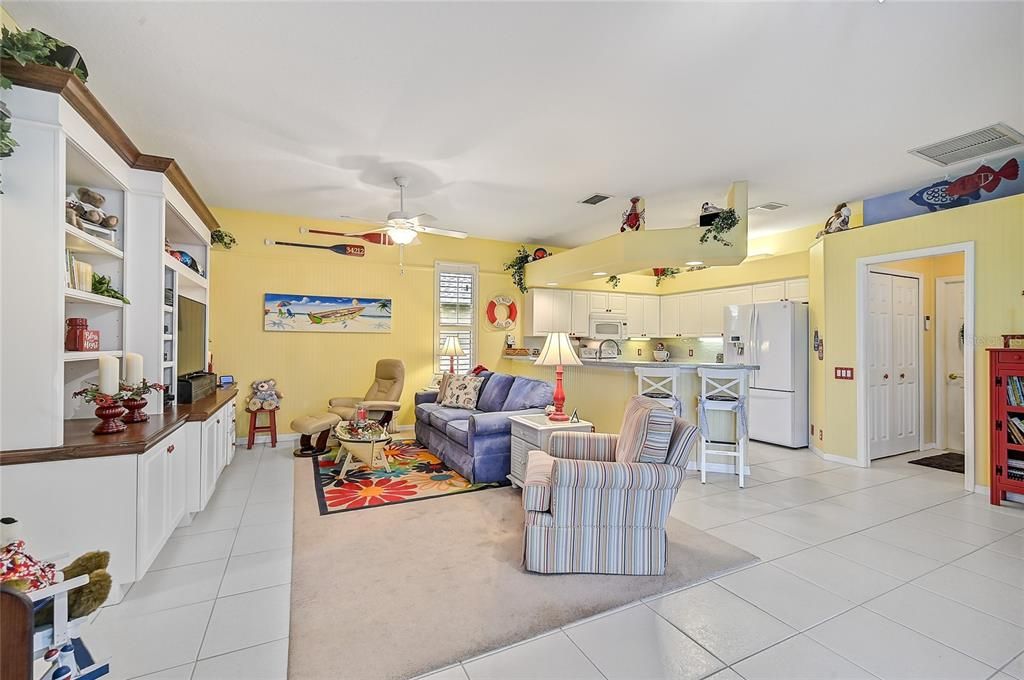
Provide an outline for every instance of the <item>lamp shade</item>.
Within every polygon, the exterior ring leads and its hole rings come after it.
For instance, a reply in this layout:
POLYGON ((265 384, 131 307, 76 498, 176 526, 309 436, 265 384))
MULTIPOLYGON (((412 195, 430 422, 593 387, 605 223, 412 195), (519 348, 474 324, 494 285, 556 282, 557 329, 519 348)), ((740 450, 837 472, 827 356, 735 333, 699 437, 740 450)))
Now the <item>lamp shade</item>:
POLYGON ((563 332, 548 334, 543 348, 540 355, 534 365, 560 366, 571 365, 583 365, 573 348, 568 334, 563 332))
POLYGON ((462 356, 466 354, 460 344, 457 336, 447 336, 445 339, 441 349, 440 355, 449 357, 462 356))

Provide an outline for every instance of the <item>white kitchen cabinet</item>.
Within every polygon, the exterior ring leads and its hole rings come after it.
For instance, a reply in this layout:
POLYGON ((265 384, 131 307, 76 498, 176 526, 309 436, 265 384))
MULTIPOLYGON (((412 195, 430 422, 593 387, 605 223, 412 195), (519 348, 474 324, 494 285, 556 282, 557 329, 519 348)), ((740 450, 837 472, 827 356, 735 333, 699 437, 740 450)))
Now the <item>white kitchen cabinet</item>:
POLYGON ((590 297, 590 293, 585 291, 571 291, 571 319, 569 332, 573 335, 582 337, 586 337, 589 333, 590 297))
POLYGON ((596 313, 608 313, 621 314, 625 315, 627 312, 627 295, 623 293, 590 292, 590 311, 596 313))
POLYGON ((751 286, 732 287, 721 291, 725 294, 724 301, 724 305, 748 305, 753 303, 753 299, 751 286))
POLYGON ((679 299, 682 295, 668 295, 662 297, 660 303, 660 333, 661 337, 678 337, 680 334, 679 299))
POLYGON ((721 336, 723 329, 723 318, 726 296, 726 292, 722 290, 702 291, 700 301, 701 311, 700 336, 721 336))
POLYGON ((752 299, 754 303, 759 303, 774 302, 787 299, 786 285, 785 281, 769 282, 752 286, 752 299))
POLYGON ((809 282, 807 278, 793 279, 785 281, 785 287, 786 299, 799 302, 807 302, 809 297, 809 282))
POLYGON ((660 325, 661 321, 661 302, 659 296, 648 295, 643 297, 643 328, 642 333, 643 337, 661 337, 660 325))
POLYGON ((137 462, 136 545, 137 578, 142 578, 185 513, 186 483, 186 455, 183 430, 179 429, 140 455, 137 462))
POLYGON ((554 332, 569 332, 572 320, 572 291, 565 290, 533 289, 527 293, 524 309, 524 335, 531 336, 542 336, 554 332))
POLYGON ((644 296, 638 295, 627 295, 626 318, 626 332, 629 337, 642 337, 644 322, 644 296))
POLYGON ((677 305, 678 309, 677 313, 679 320, 677 327, 677 333, 683 337, 695 337, 701 335, 702 315, 701 317, 702 302, 700 293, 678 295, 677 305))

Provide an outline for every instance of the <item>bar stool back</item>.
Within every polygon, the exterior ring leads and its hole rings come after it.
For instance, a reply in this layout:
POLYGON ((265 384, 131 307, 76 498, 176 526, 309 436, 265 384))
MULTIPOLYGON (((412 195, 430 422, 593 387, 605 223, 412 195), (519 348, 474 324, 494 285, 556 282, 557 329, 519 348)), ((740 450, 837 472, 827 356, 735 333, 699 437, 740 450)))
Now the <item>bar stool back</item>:
POLYGON ((746 407, 748 396, 748 372, 746 368, 722 368, 698 367, 698 375, 702 386, 698 403, 698 418, 701 434, 699 461, 702 483, 706 483, 707 461, 708 454, 735 458, 740 488, 744 488, 744 480, 748 439, 746 423, 746 407), (724 412, 734 413, 734 441, 728 442, 711 439, 710 423, 708 417, 708 412, 724 412))

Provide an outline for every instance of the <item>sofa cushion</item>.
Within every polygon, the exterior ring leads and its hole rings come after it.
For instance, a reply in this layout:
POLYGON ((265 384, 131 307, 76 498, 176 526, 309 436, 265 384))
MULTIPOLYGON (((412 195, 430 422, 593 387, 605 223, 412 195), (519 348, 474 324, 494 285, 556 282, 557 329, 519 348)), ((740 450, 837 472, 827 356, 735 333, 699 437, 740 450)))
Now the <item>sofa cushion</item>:
POLYGON ((514 376, 496 373, 490 376, 482 388, 477 403, 477 408, 482 411, 487 412, 501 411, 507 398, 514 381, 514 376))
POLYGON ((428 425, 430 424, 430 414, 441 408, 440 404, 432 402, 418 404, 415 408, 415 415, 417 420, 428 425))
POLYGON ((543 408, 553 403, 553 386, 548 382, 516 376, 501 410, 506 411, 513 411, 537 408, 543 408))
POLYGON ((674 415, 672 411, 657 400, 641 396, 633 396, 627 405, 620 434, 616 445, 615 458, 617 462, 629 463, 636 462, 663 463, 667 456, 674 423, 674 415))
POLYGON ((464 420, 457 420, 449 421, 445 428, 445 433, 447 437, 457 442, 463 446, 468 448, 469 428, 469 419, 464 420))
POLYGON ((485 378, 469 375, 457 375, 450 377, 440 404, 444 407, 457 408, 471 410, 476 410, 479 392, 485 378))
POLYGON ((430 413, 429 420, 431 427, 442 433, 446 432, 446 427, 448 423, 456 420, 465 420, 478 411, 473 411, 465 409, 438 407, 430 413))

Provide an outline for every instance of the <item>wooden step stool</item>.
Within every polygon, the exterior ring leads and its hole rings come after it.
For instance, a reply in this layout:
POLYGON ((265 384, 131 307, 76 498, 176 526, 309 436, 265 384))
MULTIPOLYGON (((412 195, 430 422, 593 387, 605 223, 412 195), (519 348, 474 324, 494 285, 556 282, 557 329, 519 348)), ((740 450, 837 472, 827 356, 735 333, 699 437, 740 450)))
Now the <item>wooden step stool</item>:
POLYGON ((255 441, 256 432, 269 432, 271 440, 272 447, 276 447, 277 440, 276 413, 277 409, 261 409, 252 410, 247 408, 246 410, 250 415, 247 445, 247 449, 252 449, 255 441), (268 414, 268 425, 258 425, 258 416, 262 413, 268 414))

